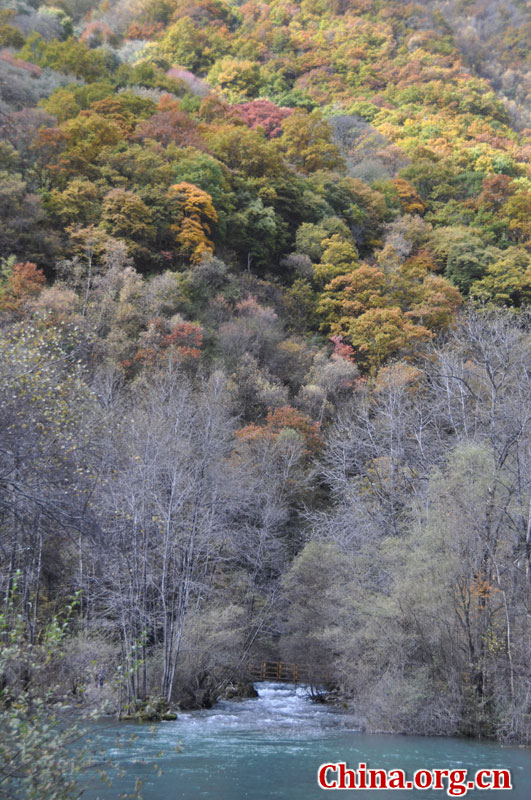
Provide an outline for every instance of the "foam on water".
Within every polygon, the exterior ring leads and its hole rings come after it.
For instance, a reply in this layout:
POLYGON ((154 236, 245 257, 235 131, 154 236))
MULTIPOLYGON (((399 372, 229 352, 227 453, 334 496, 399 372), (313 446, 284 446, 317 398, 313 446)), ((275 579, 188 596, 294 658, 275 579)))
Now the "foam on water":
POLYGON ((172 725, 183 735, 193 734, 199 729, 202 737, 215 732, 223 735, 264 731, 273 735, 277 729, 291 729, 294 736, 308 736, 313 731, 317 733, 324 727, 353 727, 352 720, 347 716, 335 713, 331 708, 312 702, 309 687, 305 686, 270 682, 254 684, 259 697, 238 701, 221 701, 212 709, 208 711, 181 713, 177 722, 172 725))

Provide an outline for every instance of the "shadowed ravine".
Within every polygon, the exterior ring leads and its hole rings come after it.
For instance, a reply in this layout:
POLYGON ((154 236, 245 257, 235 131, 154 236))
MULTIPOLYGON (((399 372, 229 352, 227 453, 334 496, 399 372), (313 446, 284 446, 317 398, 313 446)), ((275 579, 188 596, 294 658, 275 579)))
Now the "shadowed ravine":
MULTIPOLYGON (((131 791, 137 778, 144 779, 143 797, 147 800, 198 800, 203 797, 212 800, 312 800, 323 796, 316 782, 317 768, 324 762, 346 761, 351 768, 363 761, 373 768, 401 768, 410 773, 419 768, 466 768, 472 773, 481 768, 506 768, 511 770, 514 788, 507 796, 512 800, 527 800, 531 778, 531 753, 526 749, 470 740, 366 734, 357 731, 352 715, 309 701, 304 687, 273 683, 259 683, 259 697, 241 702, 223 701, 211 710, 180 714, 176 722, 160 724, 155 730, 149 725, 96 726, 95 741, 126 772, 123 778, 115 778, 110 789, 94 779, 83 796, 89 800, 113 800, 125 791, 131 791), (116 737, 126 740, 133 731, 136 739, 118 747, 116 737), (155 763, 162 769, 163 775, 156 775, 155 763)), ((399 792, 400 798, 435 798, 431 791, 399 792)), ((374 792, 355 791, 357 797, 374 797, 374 792)), ((391 797, 396 793, 380 791, 377 797, 391 797)))

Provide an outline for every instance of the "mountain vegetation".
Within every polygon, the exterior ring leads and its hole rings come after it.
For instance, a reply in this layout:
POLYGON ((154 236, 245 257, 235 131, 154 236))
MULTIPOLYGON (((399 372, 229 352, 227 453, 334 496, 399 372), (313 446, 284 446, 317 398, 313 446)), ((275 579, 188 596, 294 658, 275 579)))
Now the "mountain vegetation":
MULTIPOLYGON (((387 0, 104 0, 5 0, 0 15, 0 387, 0 701, 3 714, 18 731, 44 695, 49 708, 65 701, 132 714, 155 700, 184 708, 208 706, 232 683, 245 679, 249 659, 286 660, 302 664, 356 709, 367 728, 431 734, 483 736, 527 743, 531 742, 531 336, 529 26, 524 0, 432 0, 422 3, 387 0)), ((19 777, 3 769, 0 788, 19 777)))

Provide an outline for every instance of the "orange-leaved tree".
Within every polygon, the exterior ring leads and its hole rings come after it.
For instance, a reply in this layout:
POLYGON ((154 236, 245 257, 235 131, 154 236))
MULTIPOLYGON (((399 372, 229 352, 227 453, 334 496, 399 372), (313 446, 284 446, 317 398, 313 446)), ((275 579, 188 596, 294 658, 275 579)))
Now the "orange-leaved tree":
POLYGON ((287 405, 269 410, 264 425, 250 424, 239 430, 236 435, 240 440, 249 441, 267 439, 276 440, 283 431, 291 429, 297 432, 304 439, 307 455, 315 455, 322 448, 322 441, 319 431, 320 427, 318 422, 314 422, 310 417, 291 406, 287 405))
POLYGON ((459 290, 444 278, 433 274, 434 262, 429 252, 421 252, 401 264, 398 257, 392 258, 394 250, 384 248, 379 255, 380 266, 371 266, 365 263, 353 270, 330 281, 321 295, 317 311, 325 318, 321 328, 343 338, 357 349, 356 360, 368 369, 378 368, 384 360, 400 351, 431 338, 433 332, 441 330, 450 325, 462 300, 459 290))
POLYGON ((13 311, 19 312, 27 300, 41 291, 46 281, 44 274, 33 262, 21 262, 15 263, 15 259, 12 257, 3 264, 0 277, 0 310, 13 311))

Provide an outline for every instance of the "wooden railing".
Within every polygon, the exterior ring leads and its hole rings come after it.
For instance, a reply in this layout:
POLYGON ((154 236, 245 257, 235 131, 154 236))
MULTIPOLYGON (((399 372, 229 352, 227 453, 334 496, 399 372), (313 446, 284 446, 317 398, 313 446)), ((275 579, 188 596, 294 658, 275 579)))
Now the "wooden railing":
POLYGON ((250 663, 248 666, 248 674, 256 681, 278 681, 291 682, 295 683, 308 681, 309 677, 306 669, 300 667, 296 664, 292 664, 281 662, 263 662, 255 664, 250 663))

